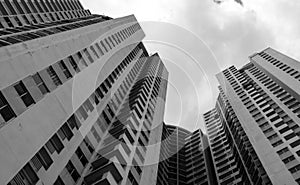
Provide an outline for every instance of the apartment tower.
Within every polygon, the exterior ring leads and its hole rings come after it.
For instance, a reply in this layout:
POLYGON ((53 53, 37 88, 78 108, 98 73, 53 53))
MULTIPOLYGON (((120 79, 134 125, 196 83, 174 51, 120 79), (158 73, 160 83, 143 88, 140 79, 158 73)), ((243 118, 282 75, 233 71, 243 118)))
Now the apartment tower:
POLYGON ((17 185, 46 184, 65 185, 76 184, 125 184, 130 182, 134 184, 150 184, 146 181, 156 181, 155 164, 152 160, 158 161, 159 153, 155 148, 160 148, 159 141, 162 123, 167 84, 168 73, 158 54, 149 56, 142 42, 145 35, 137 21, 133 15, 115 19, 101 15, 95 15, 84 9, 78 0, 0 0, 0 34, 0 138, 0 184, 17 185), (153 149, 147 151, 146 144, 150 144, 153 149), (150 133, 151 128, 158 128, 157 132, 150 133), (148 167, 142 168, 145 163, 153 164, 148 167))
POLYGON ((191 132, 183 128, 171 125, 164 125, 162 134, 159 165, 157 177, 157 185, 201 185, 214 185, 216 181, 212 160, 208 143, 207 138, 199 128, 195 132, 191 132))
POLYGON ((238 182, 244 179, 251 184, 300 184, 300 130, 299 126, 300 120, 300 63, 297 61, 271 48, 268 48, 249 57, 250 62, 238 70, 233 65, 217 75, 220 85, 220 93, 217 101, 216 108, 205 114, 206 126, 215 164, 219 181, 227 177, 221 176, 225 173, 230 174, 230 177, 238 182), (224 160, 228 161, 218 166, 224 160), (221 168, 227 164, 228 168, 221 168))

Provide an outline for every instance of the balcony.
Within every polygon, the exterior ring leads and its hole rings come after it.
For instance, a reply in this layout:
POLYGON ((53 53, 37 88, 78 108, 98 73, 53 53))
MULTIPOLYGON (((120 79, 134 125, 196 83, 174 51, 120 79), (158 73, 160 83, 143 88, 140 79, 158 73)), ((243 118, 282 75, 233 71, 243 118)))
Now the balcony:
POLYGON ((84 182, 87 184, 110 184, 117 184, 121 181, 122 181, 124 175, 124 171, 121 165, 120 164, 116 164, 112 162, 99 168, 98 169, 91 172, 91 173, 84 177, 84 182))
POLYGON ((109 172, 105 173, 102 177, 102 179, 96 182, 95 185, 118 185, 117 181, 115 180, 113 175, 109 172))

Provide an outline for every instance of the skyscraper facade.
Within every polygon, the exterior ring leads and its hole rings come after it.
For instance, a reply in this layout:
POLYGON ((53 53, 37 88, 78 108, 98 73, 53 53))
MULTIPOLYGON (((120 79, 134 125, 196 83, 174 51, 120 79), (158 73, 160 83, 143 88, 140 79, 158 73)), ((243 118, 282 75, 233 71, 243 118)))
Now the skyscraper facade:
POLYGON ((159 131, 162 125, 168 73, 158 54, 149 56, 142 42, 145 35, 137 21, 133 15, 115 19, 100 15, 93 15, 82 7, 78 0, 43 0, 39 1, 31 0, 24 1, 6 0, 0 0, 1 19, 0 54, 0 164, 0 184, 18 185, 41 184, 120 184, 133 183, 150 184, 146 181, 156 182, 155 163, 159 157, 159 152, 154 148, 159 148, 159 131), (146 144, 152 145, 153 149, 147 151, 146 144), (158 128, 156 132, 149 133, 152 127, 158 128), (154 164, 142 169, 144 163, 154 164))
POLYGON ((244 130, 232 109, 230 104, 220 88, 221 92, 217 100, 216 108, 211 110, 204 114, 204 119, 209 140, 209 145, 211 149, 212 157, 218 184, 271 184, 270 180, 263 167, 244 130))
MULTIPOLYGON (((216 150, 224 151, 222 155, 216 152, 213 157, 216 166, 219 155, 227 156, 229 163, 233 164, 231 173, 232 179, 240 169, 244 169, 235 179, 243 178, 248 180, 253 184, 259 182, 265 184, 300 184, 300 140, 299 135, 300 111, 300 91, 299 87, 300 71, 300 66, 299 62, 271 48, 267 48, 261 52, 255 54, 249 57, 250 62, 240 69, 236 69, 233 65, 217 75, 220 85, 220 92, 215 109, 207 113, 206 125, 212 150, 216 147, 216 150), (237 166, 238 170, 233 169, 237 166), (213 146, 215 142, 217 146, 213 146)), ((221 174, 217 170, 217 175, 220 181, 221 174)))
POLYGON ((103 112, 100 116, 104 120, 99 120, 99 124, 105 124, 108 128, 101 135, 102 139, 98 138, 100 142, 96 148, 95 156, 92 156, 91 165, 86 172, 83 181, 86 184, 154 184, 157 172, 155 172, 159 155, 159 151, 152 148, 160 145, 157 135, 161 133, 163 114, 164 100, 166 92, 166 80, 161 80, 167 77, 168 74, 158 55, 153 55, 146 61, 141 60, 136 63, 136 72, 132 74, 136 76, 135 80, 130 81, 127 88, 125 90, 124 97, 120 97, 121 102, 115 105, 113 109, 107 113, 103 112), (153 127, 159 127, 152 132, 151 131, 153 127))
POLYGON ((160 156, 158 172, 157 177, 157 185, 196 185, 213 185, 217 183, 215 176, 210 150, 208 145, 207 138, 199 128, 195 132, 191 132, 180 127, 169 125, 164 125, 161 142, 160 156))

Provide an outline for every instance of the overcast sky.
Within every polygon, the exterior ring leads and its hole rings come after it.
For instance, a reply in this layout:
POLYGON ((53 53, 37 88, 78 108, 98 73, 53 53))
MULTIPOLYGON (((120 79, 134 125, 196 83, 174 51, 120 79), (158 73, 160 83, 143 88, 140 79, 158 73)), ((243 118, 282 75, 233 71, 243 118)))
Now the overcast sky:
POLYGON ((146 34, 144 42, 150 53, 158 52, 168 69, 169 73, 169 82, 166 105, 165 122, 183 127, 192 131, 199 127, 203 129, 202 114, 214 107, 217 94, 217 82, 214 75, 223 69, 232 65, 240 67, 248 62, 248 56, 269 47, 276 49, 296 59, 300 59, 300 0, 243 0, 243 6, 231 0, 225 0, 219 5, 210 0, 153 0, 149 1, 143 0, 81 0, 83 6, 96 14, 103 14, 114 18, 134 14, 142 26, 146 34))

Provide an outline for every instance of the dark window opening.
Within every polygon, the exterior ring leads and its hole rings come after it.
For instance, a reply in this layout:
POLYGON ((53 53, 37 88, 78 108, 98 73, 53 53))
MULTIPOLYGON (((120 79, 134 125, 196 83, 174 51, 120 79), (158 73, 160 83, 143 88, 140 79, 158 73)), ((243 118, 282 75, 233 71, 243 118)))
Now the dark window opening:
POLYGON ((43 95, 48 94, 46 93, 50 92, 46 85, 45 84, 41 77, 37 72, 36 74, 32 76, 33 78, 33 79, 43 95))
POLYGON ((22 100, 27 107, 28 107, 33 104, 35 103, 32 97, 23 83, 24 82, 20 82, 15 85, 14 86, 15 89, 22 100))
POLYGON ((1 92, 0 93, 0 113, 4 120, 5 121, 7 122, 8 121, 15 117, 16 117, 16 115, 10 106, 1 92))

